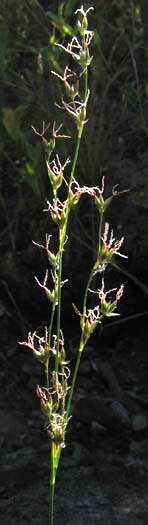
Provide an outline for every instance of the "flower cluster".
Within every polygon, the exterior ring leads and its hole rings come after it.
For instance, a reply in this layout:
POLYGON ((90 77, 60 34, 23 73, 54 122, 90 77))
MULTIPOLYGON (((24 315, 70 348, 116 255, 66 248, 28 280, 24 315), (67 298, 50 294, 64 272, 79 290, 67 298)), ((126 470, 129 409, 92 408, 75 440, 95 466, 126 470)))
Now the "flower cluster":
POLYGON ((113 313, 117 306, 118 301, 119 301, 123 294, 124 286, 122 283, 120 287, 117 291, 117 288, 114 288, 109 290, 105 292, 104 289, 104 279, 102 279, 102 287, 96 291, 90 290, 93 293, 97 294, 100 301, 100 314, 102 319, 105 316, 109 317, 110 316, 121 315, 117 313, 113 313), (116 292, 115 298, 113 301, 109 300, 106 299, 107 295, 113 293, 111 292, 116 292))
POLYGON ((66 211, 67 203, 66 199, 63 203, 59 198, 55 198, 54 197, 52 205, 48 200, 47 202, 48 208, 43 211, 49 211, 52 219, 59 227, 60 229, 63 228, 66 220, 66 211))
POLYGON ((61 163, 58 155, 56 155, 56 160, 54 159, 49 163, 47 160, 46 163, 48 170, 48 175, 53 188, 53 192, 56 197, 56 195, 57 191, 60 187, 64 179, 66 186, 67 184, 64 178, 63 173, 65 169, 66 165, 70 163, 70 159, 68 157, 63 166, 61 163))
POLYGON ((86 99, 84 100, 86 101, 78 100, 72 100, 71 103, 66 103, 62 98, 62 101, 63 107, 56 104, 60 109, 65 109, 70 116, 71 114, 72 118, 74 118, 78 131, 78 136, 81 137, 82 132, 84 125, 87 121, 86 116, 86 111, 88 100, 90 93, 90 91, 88 90, 86 99))
MULTIPOLYGON (((42 285, 36 276, 35 275, 35 279, 39 286, 44 289, 45 292, 49 300, 52 304, 54 306, 56 306, 58 303, 58 289, 59 287, 58 276, 56 272, 56 270, 54 276, 51 270, 51 273, 54 284, 54 287, 52 291, 46 286, 48 278, 48 270, 46 270, 46 272, 43 284, 42 285)), ((65 281, 61 281, 60 286, 62 287, 68 280, 68 279, 63 280, 65 281)))
POLYGON ((63 82, 64 86, 70 102, 65 102, 62 98, 62 106, 57 105, 60 109, 64 109, 75 121, 77 127, 78 133, 78 137, 81 138, 82 133, 84 125, 87 121, 86 116, 86 109, 90 92, 87 88, 84 98, 82 98, 79 92, 80 77, 84 74, 86 70, 91 63, 93 57, 90 56, 89 49, 90 44, 94 35, 94 32, 87 29, 88 24, 87 19, 87 13, 94 8, 90 8, 85 11, 82 5, 81 8, 76 10, 75 14, 81 13, 78 15, 77 30, 79 33, 81 38, 81 42, 76 35, 73 36, 71 42, 67 43, 67 47, 62 44, 58 43, 54 44, 63 50, 70 55, 80 65, 81 69, 81 73, 78 75, 74 72, 66 65, 63 76, 53 70, 52 72, 55 76, 63 82))
POLYGON ((66 418, 65 405, 65 400, 67 393, 69 389, 68 382, 70 375, 70 371, 67 366, 63 366, 62 373, 57 373, 54 369, 51 373, 51 385, 49 388, 41 387, 37 386, 37 394, 40 400, 41 408, 43 412, 47 419, 47 423, 45 424, 44 428, 48 433, 49 436, 56 446, 61 445, 62 447, 64 443, 66 427, 69 419, 66 418))
POLYGON ((65 89, 68 96, 73 101, 78 94, 79 92, 79 80, 77 74, 71 70, 68 66, 66 66, 64 72, 63 76, 58 73, 54 71, 51 71, 52 75, 53 74, 61 80, 64 84, 65 89), (68 79, 72 77, 73 78, 75 82, 70 84, 68 79))
POLYGON ((50 157, 54 150, 56 143, 56 139, 59 138, 71 138, 71 136, 67 135, 62 135, 58 134, 63 125, 63 123, 61 123, 59 127, 56 130, 56 123, 54 120, 52 131, 52 137, 48 142, 45 136, 44 136, 50 125, 50 122, 45 128, 45 123, 43 120, 43 127, 41 132, 38 132, 34 126, 32 126, 33 131, 42 138, 42 139, 45 149, 47 156, 49 162, 50 157))
POLYGON ((104 232, 103 236, 101 237, 102 241, 102 244, 99 250, 97 260, 94 266, 94 272, 96 272, 98 268, 99 270, 100 265, 106 265, 111 262, 112 258, 114 254, 124 258, 128 258, 127 256, 120 253, 119 250, 124 241, 124 237, 123 236, 120 240, 116 240, 113 235, 113 228, 111 231, 110 236, 108 239, 109 229, 109 223, 105 223, 104 232))
POLYGON ((36 331, 32 334, 30 331, 28 334, 28 341, 26 342, 20 342, 19 344, 29 347, 32 351, 34 356, 43 364, 46 365, 47 360, 49 360, 50 356, 50 352, 52 352, 52 348, 49 347, 48 336, 48 330, 46 326, 45 328, 45 336, 43 337, 38 336, 36 332, 36 331))
POLYGON ((119 289, 115 288, 109 290, 105 292, 104 289, 104 279, 102 279, 102 288, 95 291, 90 289, 88 290, 93 293, 98 295, 99 300, 99 304, 97 304, 94 308, 85 310, 83 314, 79 311, 77 307, 73 303, 73 307, 76 313, 80 318, 81 334, 82 350, 96 327, 102 320, 105 316, 110 317, 108 316, 121 315, 116 313, 113 313, 117 306, 117 304, 121 297, 124 289, 124 285, 122 283, 119 289), (115 291, 116 292, 115 299, 111 301, 106 299, 107 295, 115 291))
POLYGON ((84 314, 80 313, 80 312, 77 307, 73 303, 73 307, 76 313, 76 314, 80 316, 80 324, 82 336, 81 338, 82 346, 82 351, 83 349, 94 330, 99 322, 101 322, 101 314, 99 305, 96 306, 92 309, 88 309, 84 314))
MULTIPOLYGON (((85 35, 85 40, 80 43, 77 37, 75 36, 74 35, 70 43, 69 42, 66 48, 64 45, 57 43, 55 45, 61 48, 66 52, 72 56, 72 58, 84 68, 88 67, 89 66, 91 62, 93 57, 90 57, 89 52, 89 47, 92 39, 94 35, 94 31, 89 31, 86 29, 84 29, 85 35)), ((77 27, 80 28, 80 22, 77 27)))
POLYGON ((42 244, 37 243, 34 241, 32 241, 34 245, 35 245, 46 250, 47 255, 48 259, 49 262, 54 269, 58 269, 58 252, 55 256, 55 254, 49 250, 49 246, 50 240, 52 236, 47 234, 46 235, 46 246, 40 245, 42 244))

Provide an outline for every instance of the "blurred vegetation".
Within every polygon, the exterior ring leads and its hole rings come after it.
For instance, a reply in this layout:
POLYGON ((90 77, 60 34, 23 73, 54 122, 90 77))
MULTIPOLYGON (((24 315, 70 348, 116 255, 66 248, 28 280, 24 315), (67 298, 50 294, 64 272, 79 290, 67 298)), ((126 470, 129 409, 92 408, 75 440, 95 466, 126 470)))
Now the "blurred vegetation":
MULTIPOLYGON (((75 0, 45 2, 40 0, 3 0, 0 16, 0 74, 1 78, 0 103, 1 112, 0 131, 1 172, 0 177, 0 204, 2 215, 2 228, 8 227, 8 235, 14 251, 16 247, 19 218, 27 210, 28 216, 32 216, 34 210, 42 205, 49 190, 44 159, 43 144, 33 132, 31 126, 35 126, 40 132, 43 120, 52 124, 54 120, 59 123, 59 112, 53 103, 61 98, 61 86, 50 74, 51 68, 61 73, 65 66, 62 51, 54 45, 55 41, 66 43, 67 36, 72 35, 73 11, 81 5, 75 0)), ((126 149, 126 155, 142 158, 148 156, 147 145, 148 128, 147 123, 147 104, 148 92, 147 69, 148 46, 145 36, 145 21, 144 1, 124 0, 96 0, 95 10, 90 17, 92 28, 96 31, 92 47, 93 59, 89 81, 91 90, 89 105, 89 123, 85 128, 79 166, 82 181, 92 185, 98 184, 98 174, 102 174, 106 168, 113 144, 115 149, 126 149)), ((64 158, 70 154, 69 148, 73 147, 72 143, 67 145, 62 140, 58 145, 58 151, 64 158)), ((74 129, 69 127, 66 116, 62 113, 63 130, 74 135, 74 129)), ((87 211, 85 211, 84 228, 87 221, 87 211)), ((83 231, 81 219, 77 227, 83 231)), ((87 1, 87 7, 93 4, 87 1)))

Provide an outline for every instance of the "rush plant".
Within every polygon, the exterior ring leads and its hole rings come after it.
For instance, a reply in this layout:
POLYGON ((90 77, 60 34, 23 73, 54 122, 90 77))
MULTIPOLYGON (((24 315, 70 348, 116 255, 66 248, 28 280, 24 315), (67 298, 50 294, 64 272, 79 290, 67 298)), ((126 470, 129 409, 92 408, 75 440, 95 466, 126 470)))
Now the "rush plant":
POLYGON ((105 291, 104 275, 106 268, 111 261, 114 254, 124 257, 120 252, 120 248, 123 242, 123 237, 119 240, 115 240, 113 231, 104 220, 104 215, 113 198, 119 194, 115 186, 110 197, 104 199, 104 177, 100 186, 90 187, 86 185, 81 186, 76 170, 82 134, 84 127, 87 123, 87 106, 90 93, 88 86, 88 69, 92 60, 90 53, 90 45, 94 35, 93 31, 88 29, 88 14, 92 14, 93 6, 84 11, 83 4, 75 13, 77 17, 77 25, 71 41, 67 46, 58 43, 57 46, 70 57, 70 64, 74 60, 75 68, 66 66, 63 75, 52 70, 52 74, 62 83, 66 93, 58 107, 68 114, 69 118, 73 118, 76 126, 76 136, 73 137, 74 147, 73 159, 68 158, 63 161, 54 150, 58 139, 70 140, 70 136, 61 132, 62 124, 58 125, 54 122, 52 128, 50 140, 46 139, 45 135, 49 128, 43 122, 43 128, 41 133, 34 128, 35 133, 41 137, 45 148, 47 171, 53 194, 52 202, 47 201, 47 207, 45 211, 50 215, 58 230, 58 249, 55 254, 50 248, 51 235, 46 234, 45 246, 35 243, 40 247, 45 249, 50 270, 47 269, 43 283, 35 277, 40 289, 44 290, 50 305, 50 319, 49 326, 45 328, 44 336, 40 336, 36 332, 28 334, 28 341, 19 343, 31 348, 34 357, 42 363, 45 373, 45 386, 37 386, 37 394, 40 400, 41 408, 46 418, 45 429, 48 435, 51 446, 50 484, 49 507, 49 524, 53 525, 54 517, 54 497, 56 476, 62 449, 65 444, 65 437, 68 423, 71 417, 71 403, 82 354, 89 339, 94 331, 106 317, 118 315, 115 311, 123 292, 123 284, 118 288, 105 291), (98 236, 96 240, 96 256, 85 289, 81 313, 75 304, 73 308, 80 319, 81 332, 74 372, 71 378, 69 362, 66 355, 63 332, 61 328, 61 299, 62 287, 67 281, 62 271, 62 261, 68 237, 67 232, 69 217, 71 212, 77 205, 82 195, 89 195, 98 211, 98 236), (93 290, 93 280, 96 273, 100 279, 100 288, 93 290), (89 300, 90 294, 94 294, 95 306, 89 308, 89 300), (49 287, 49 270, 52 278, 52 286, 49 287), (56 333, 52 333, 56 317, 56 333))

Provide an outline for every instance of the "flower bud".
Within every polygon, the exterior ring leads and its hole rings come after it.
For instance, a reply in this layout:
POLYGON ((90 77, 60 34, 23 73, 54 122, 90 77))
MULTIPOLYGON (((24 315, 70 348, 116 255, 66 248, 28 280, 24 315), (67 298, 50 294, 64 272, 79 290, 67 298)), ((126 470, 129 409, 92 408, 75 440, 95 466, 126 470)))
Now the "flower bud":
POLYGON ((72 207, 76 205, 78 204, 76 203, 78 203, 81 196, 77 191, 74 195, 71 190, 69 205, 70 203, 70 207, 72 207))
POLYGON ((54 253, 48 250, 47 252, 48 254, 48 259, 53 268, 56 269, 58 264, 57 257, 54 253))
POLYGON ((82 334, 83 348, 86 344, 86 343, 88 340, 91 334, 91 324, 89 322, 87 318, 84 326, 83 328, 82 326, 82 322, 80 322, 80 325, 82 329, 82 334))
POLYGON ((53 405, 52 397, 50 395, 50 401, 43 401, 45 400, 41 399, 41 409, 44 414, 46 417, 50 417, 52 413, 52 409, 53 405))
POLYGON ((62 171, 56 175, 54 174, 52 170, 49 169, 48 172, 48 176, 52 185, 53 189, 53 191, 57 192, 57 191, 60 187, 62 183, 63 179, 62 171))
POLYGON ((57 289, 55 292, 53 289, 52 293, 47 287, 44 287, 45 292, 49 300, 53 305, 57 305, 58 303, 58 293, 57 289))
POLYGON ((45 148, 46 154, 47 152, 48 159, 49 159, 55 147, 55 138, 52 138, 49 142, 44 138, 46 137, 42 136, 42 140, 45 148))

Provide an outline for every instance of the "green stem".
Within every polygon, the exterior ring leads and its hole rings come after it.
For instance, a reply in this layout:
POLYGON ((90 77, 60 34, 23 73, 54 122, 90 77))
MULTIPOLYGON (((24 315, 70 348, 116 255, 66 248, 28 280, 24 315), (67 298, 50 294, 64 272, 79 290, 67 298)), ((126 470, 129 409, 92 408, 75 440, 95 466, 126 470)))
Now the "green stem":
MULTIPOLYGON (((69 397, 67 405, 66 417, 67 421, 69 416, 70 411, 72 398, 75 385, 79 367, 80 363, 81 356, 85 345, 82 339, 81 337, 81 339, 77 358, 71 386, 69 397)), ((94 276, 94 269, 92 269, 90 274, 89 277, 85 291, 83 305, 83 312, 81 325, 82 333, 83 333, 85 323, 86 307, 87 299, 89 288, 89 287, 94 276)), ((103 217, 103 213, 100 214, 99 231, 99 235, 98 252, 100 251, 101 247, 101 239, 102 229, 103 217)), ((94 330, 95 328, 97 326, 94 326, 94 330)))
POLYGON ((91 270, 85 291, 83 305, 83 309, 82 324, 82 331, 84 328, 85 317, 86 311, 86 306, 87 300, 88 290, 94 275, 94 271, 92 270, 91 270))
MULTIPOLYGON (((66 215, 66 219, 65 224, 63 230, 63 234, 60 239, 60 244, 59 261, 58 282, 58 297, 57 318, 57 337, 56 354, 55 371, 58 372, 58 363, 59 345, 60 329, 61 309, 61 289, 62 269, 62 258, 67 229, 67 225, 69 213, 69 194, 67 200, 66 215)), ((80 139, 78 136, 76 145, 74 158, 70 177, 69 186, 69 191, 71 185, 75 170, 77 160, 79 151, 81 137, 80 139)))
POLYGON ((62 259, 63 251, 60 251, 59 254, 59 260, 58 281, 58 297, 57 316, 57 334, 56 351, 55 370, 57 374, 58 372, 58 366, 59 348, 60 331, 61 317, 61 288, 62 270, 62 259))
POLYGON ((53 444, 51 444, 51 466, 50 481, 50 485, 49 502, 49 524, 52 525, 53 525, 53 519, 54 501, 55 483, 55 478, 54 465, 53 448, 53 444))
POLYGON ((53 525, 54 513, 54 501, 55 487, 56 475, 58 467, 61 451, 62 447, 59 445, 58 447, 52 440, 51 447, 51 465, 50 480, 50 484, 49 503, 49 525, 53 525))
POLYGON ((46 388, 49 388, 49 359, 48 359, 45 365, 45 372, 46 384, 46 388))
POLYGON ((69 185, 69 190, 72 182, 73 175, 74 176, 76 164, 78 157, 79 150, 80 146, 81 137, 77 137, 77 139, 75 151, 73 162, 70 178, 69 185))
POLYGON ((98 256, 101 250, 101 238, 102 234, 103 218, 103 213, 104 212, 100 213, 99 225, 99 229, 98 242, 98 256))
MULTIPOLYGON (((88 89, 88 68, 86 67, 84 75, 85 75, 85 82, 84 97, 84 101, 86 102, 87 95, 88 89)), ((83 42, 84 52, 86 52, 86 48, 85 35, 83 38, 83 42)))
POLYGON ((70 392, 67 405, 66 416, 66 420, 68 420, 69 415, 71 407, 71 403, 74 389, 78 372, 80 363, 80 359, 81 359, 82 352, 79 346, 79 351, 77 357, 75 368, 73 376, 72 381, 70 392))
POLYGON ((52 308, 51 316, 50 321, 48 336, 48 346, 50 349, 51 344, 51 340, 52 328, 54 316, 55 310, 55 303, 52 308))
POLYGON ((49 365, 50 353, 51 341, 51 337, 53 321, 54 317, 55 309, 55 305, 53 305, 51 313, 50 323, 48 333, 48 344, 49 354, 49 358, 46 362, 45 367, 46 386, 48 389, 49 387, 49 365))
MULTIPOLYGON (((85 345, 84 344, 82 338, 81 339, 78 354, 74 371, 71 387, 68 401, 67 405, 66 416, 66 420, 68 420, 69 415, 70 411, 72 398, 75 385, 78 372, 80 363, 81 356, 85 345)), ((86 306, 88 291, 89 287, 93 277, 94 272, 92 270, 89 277, 87 285, 85 291, 83 305, 82 328, 82 332, 83 332, 85 320, 86 306)))

